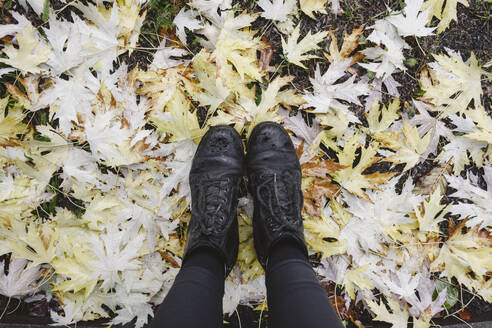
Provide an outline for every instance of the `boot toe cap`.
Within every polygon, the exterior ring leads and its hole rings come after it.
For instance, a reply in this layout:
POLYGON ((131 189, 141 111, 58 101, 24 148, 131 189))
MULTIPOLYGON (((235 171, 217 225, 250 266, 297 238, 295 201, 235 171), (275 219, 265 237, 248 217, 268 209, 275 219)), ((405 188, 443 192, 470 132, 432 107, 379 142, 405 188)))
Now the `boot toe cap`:
POLYGON ((241 138, 235 129, 229 126, 223 125, 211 127, 210 129, 201 140, 195 155, 192 166, 192 173, 211 172, 217 171, 225 173, 230 172, 242 173, 243 165, 244 149, 242 143, 241 138))
POLYGON ((293 166, 298 167, 299 163, 295 149, 290 137, 286 131, 281 125, 274 122, 262 122, 255 127, 249 139, 247 153, 248 164, 253 166, 267 164, 269 163, 284 166, 293 166))

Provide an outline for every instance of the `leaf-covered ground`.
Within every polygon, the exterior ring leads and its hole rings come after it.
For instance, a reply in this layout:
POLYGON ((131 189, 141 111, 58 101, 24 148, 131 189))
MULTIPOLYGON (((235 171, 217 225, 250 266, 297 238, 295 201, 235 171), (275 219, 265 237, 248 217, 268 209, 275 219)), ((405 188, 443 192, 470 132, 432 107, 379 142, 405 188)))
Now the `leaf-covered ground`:
MULTIPOLYGON (((304 221, 312 262, 338 313, 348 326, 380 325, 429 327, 443 318, 459 317, 463 321, 488 310, 492 301, 492 210, 492 152, 490 3, 486 1, 415 0, 399 1, 278 0, 240 1, 220 0, 166 1, 124 0, 99 2, 12 0, 0 2, 0 111, 0 253, 4 270, 0 270, 0 294, 5 295, 4 309, 10 311, 23 301, 31 315, 48 316, 61 325, 106 318, 113 322, 143 327, 166 294, 180 266, 189 215, 190 196, 187 176, 197 143, 211 125, 232 124, 245 140, 255 125, 266 120, 281 122, 291 133, 303 167, 304 221)), ((227 281, 223 309, 234 326, 242 315, 243 324, 258 326, 267 313, 263 272, 255 257, 251 232, 252 202, 244 187, 239 212, 241 248, 237 266, 227 281), (257 311, 236 310, 239 304, 252 305, 257 311)))

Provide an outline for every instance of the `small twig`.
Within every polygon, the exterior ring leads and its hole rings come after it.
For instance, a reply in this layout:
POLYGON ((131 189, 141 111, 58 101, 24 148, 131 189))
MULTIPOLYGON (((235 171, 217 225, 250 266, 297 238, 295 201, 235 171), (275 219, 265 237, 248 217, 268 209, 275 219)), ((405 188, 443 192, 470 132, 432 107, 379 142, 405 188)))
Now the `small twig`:
POLYGON ((460 316, 453 315, 453 317, 461 321, 466 325, 471 328, 473 328, 473 326, 472 326, 467 322, 459 317, 460 316))
POLYGON ((273 21, 270 21, 264 29, 262 33, 259 38, 261 39, 263 36, 272 25, 273 23, 273 21))
POLYGON ((335 282, 334 292, 335 298, 335 308, 337 312, 339 318, 341 319, 341 316, 338 308, 337 299, 337 283, 335 282))
POLYGON ((18 309, 21 304, 22 303, 20 299, 19 298, 17 306, 14 308, 15 309, 7 313, 7 315, 9 315, 13 313, 18 309))
POLYGON ((237 309, 236 307, 235 312, 238 318, 239 328, 242 328, 241 319, 239 314, 237 310, 237 309))
POLYGON ((269 84, 272 81, 275 75, 281 67, 282 63, 283 64, 285 60, 284 58, 282 61, 277 67, 275 71, 272 75, 269 80, 269 84))
POLYGON ((427 53, 424 51, 419 42, 417 36, 415 36, 415 39, 418 46, 421 51, 424 55, 425 56, 427 56, 427 53))
POLYGON ((9 297, 6 305, 4 309, 4 310, 0 316, 0 320, 2 319, 7 310, 11 300, 11 297, 9 297))
POLYGON ((259 321, 258 328, 261 328, 262 318, 264 310, 266 299, 266 297, 263 301, 262 305, 262 309, 261 309, 259 321))

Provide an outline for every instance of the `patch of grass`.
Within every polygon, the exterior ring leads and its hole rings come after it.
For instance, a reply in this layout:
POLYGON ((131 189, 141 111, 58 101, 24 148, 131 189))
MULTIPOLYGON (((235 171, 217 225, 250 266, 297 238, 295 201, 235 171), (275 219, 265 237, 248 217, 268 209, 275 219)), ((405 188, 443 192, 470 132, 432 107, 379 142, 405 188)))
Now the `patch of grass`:
POLYGON ((355 19, 356 18, 358 14, 357 12, 360 8, 357 3, 356 3, 354 7, 353 7, 348 3, 344 0, 343 5, 344 13, 347 17, 351 19, 355 19))
POLYGON ((149 0, 147 19, 146 17, 145 23, 142 27, 142 33, 148 35, 146 36, 154 41, 158 41, 158 35, 161 29, 169 29, 173 27, 173 22, 174 18, 178 13, 182 6, 177 1, 171 0, 149 0))

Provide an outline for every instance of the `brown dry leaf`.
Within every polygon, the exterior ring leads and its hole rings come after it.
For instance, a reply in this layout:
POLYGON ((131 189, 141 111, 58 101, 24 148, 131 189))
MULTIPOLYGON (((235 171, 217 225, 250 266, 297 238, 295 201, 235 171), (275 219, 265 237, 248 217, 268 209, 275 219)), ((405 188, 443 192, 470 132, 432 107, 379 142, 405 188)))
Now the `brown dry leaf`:
POLYGON ((346 167, 331 160, 322 160, 318 162, 316 159, 311 161, 301 165, 303 174, 305 187, 303 188, 304 202, 304 211, 310 215, 319 217, 320 215, 318 209, 323 206, 323 197, 328 198, 332 198, 336 194, 340 187, 337 185, 332 183, 332 179, 330 175, 346 167))
POLYGON ((46 95, 46 89, 40 93, 39 90, 42 89, 43 85, 39 86, 40 77, 31 75, 25 78, 18 78, 18 80, 25 90, 25 93, 18 88, 14 85, 9 83, 5 83, 6 88, 13 98, 17 100, 20 105, 27 109, 31 111, 36 111, 43 108, 48 107, 51 99, 43 99, 46 95))
POLYGON ((274 52, 273 48, 269 42, 267 41, 266 37, 263 37, 262 40, 266 46, 264 48, 260 49, 260 57, 259 62, 260 70, 263 72, 275 72, 275 67, 271 66, 270 65, 274 52))
POLYGON ((300 145, 296 148, 296 154, 298 158, 299 159, 300 159, 303 153, 305 141, 303 140, 302 140, 300 145))
POLYGON ((346 167, 346 166, 342 165, 331 160, 321 160, 320 162, 312 161, 302 164, 302 168, 303 176, 308 176, 324 178, 328 176, 328 175, 346 167))
POLYGON ((332 183, 331 179, 323 180, 312 180, 307 188, 303 191, 304 201, 304 206, 303 210, 307 213, 312 216, 320 216, 318 209, 323 206, 323 197, 332 198, 338 191, 340 187, 332 183))
POLYGON ((322 282, 321 284, 324 288, 331 302, 333 307, 341 320, 349 320, 354 321, 354 319, 358 319, 360 316, 360 314, 354 310, 356 309, 354 302, 351 302, 348 308, 345 306, 346 302, 344 298, 340 295, 341 291, 339 287, 337 291, 337 285, 332 282, 326 283, 328 282, 322 282))
POLYGON ((424 176, 419 179, 416 184, 416 193, 423 195, 430 195, 438 186, 441 190, 441 193, 445 191, 447 187, 447 181, 445 176, 452 173, 452 165, 448 162, 435 167, 429 172, 424 176))
POLYGON ((471 313, 465 309, 464 308, 462 309, 458 312, 458 316, 463 320, 470 320, 472 317, 471 313))
POLYGON ((333 307, 341 320, 348 320, 354 316, 355 316, 355 313, 352 308, 348 308, 348 310, 345 306, 345 301, 343 297, 341 296, 334 296, 329 298, 331 302, 333 307))
POLYGON ((164 250, 159 251, 160 254, 162 259, 166 261, 171 264, 171 267, 176 268, 180 268, 180 266, 178 262, 166 251, 164 250))
MULTIPOLYGON (((345 31, 343 42, 340 50, 338 50, 338 40, 334 34, 333 30, 329 30, 329 34, 332 40, 329 47, 329 53, 324 54, 327 59, 331 62, 345 60, 343 59, 349 58, 352 53, 360 44, 359 39, 362 34, 365 24, 362 24, 359 28, 355 29, 349 34, 345 31)), ((353 56, 352 65, 360 61, 363 57, 363 54, 358 53, 353 56)))
MULTIPOLYGON (((159 36, 163 39, 161 40, 165 40, 165 45, 166 47, 170 47, 178 45, 181 49, 182 41, 178 38, 176 34, 176 30, 175 26, 171 27, 162 27, 159 31, 159 36)), ((186 48, 184 45, 182 48, 186 48)))

